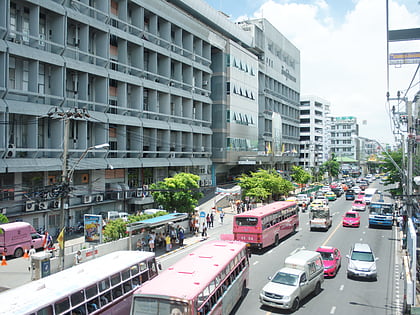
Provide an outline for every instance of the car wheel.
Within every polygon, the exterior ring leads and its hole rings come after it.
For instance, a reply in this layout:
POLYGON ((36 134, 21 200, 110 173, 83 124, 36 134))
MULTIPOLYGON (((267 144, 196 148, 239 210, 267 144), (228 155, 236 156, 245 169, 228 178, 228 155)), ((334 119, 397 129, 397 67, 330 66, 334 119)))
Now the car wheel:
POLYGON ((300 303, 299 298, 296 297, 294 301, 293 302, 291 309, 292 312, 294 312, 298 310, 299 309, 300 303))
POLYGON ((24 253, 22 248, 16 248, 14 253, 14 257, 17 258, 22 257, 24 253))

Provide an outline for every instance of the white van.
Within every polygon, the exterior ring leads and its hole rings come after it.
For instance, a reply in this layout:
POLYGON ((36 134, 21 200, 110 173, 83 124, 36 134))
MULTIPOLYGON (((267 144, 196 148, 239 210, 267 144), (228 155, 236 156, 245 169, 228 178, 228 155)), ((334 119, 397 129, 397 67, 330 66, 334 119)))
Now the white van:
POLYGON ((317 296, 321 291, 321 285, 324 280, 324 267, 320 252, 305 250, 301 249, 291 255, 285 259, 285 266, 277 272, 273 277, 269 277, 270 282, 265 285, 260 293, 260 301, 262 304, 276 308, 296 310, 300 307, 300 301, 312 292, 317 296))

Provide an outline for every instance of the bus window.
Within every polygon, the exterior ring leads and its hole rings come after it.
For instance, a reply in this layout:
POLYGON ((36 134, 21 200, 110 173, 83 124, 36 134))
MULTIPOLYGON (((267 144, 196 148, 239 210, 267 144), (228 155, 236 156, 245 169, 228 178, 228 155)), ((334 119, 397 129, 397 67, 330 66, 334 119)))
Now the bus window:
POLYGON ((87 303, 87 307, 88 313, 91 313, 99 309, 99 304, 97 299, 93 299, 95 300, 90 301, 87 303))
POLYGON ((59 301, 54 304, 55 312, 57 314, 62 313, 69 309, 70 308, 70 304, 68 298, 64 298, 63 300, 59 301))
MULTIPOLYGON (((140 271, 143 271, 147 269, 147 267, 146 263, 142 262, 141 264, 140 262, 140 271)), ((137 272, 135 273, 138 273, 138 269, 137 272)), ((133 271, 132 274, 133 276, 133 271)), ((133 267, 134 269, 134 266, 133 267)))
POLYGON ((122 274, 122 279, 123 281, 129 279, 130 277, 130 270, 128 269, 124 270, 123 270, 121 274, 122 274))
POLYGON ((101 307, 102 306, 108 304, 110 301, 111 303, 111 297, 109 292, 106 293, 100 296, 101 307))
POLYGON ((53 312, 52 305, 48 305, 37 312, 37 315, 53 315, 53 312))
POLYGON ((100 292, 101 292, 109 288, 110 287, 109 283, 109 279, 107 278, 99 282, 99 288, 100 292))
POLYGON ((84 296, 83 291, 79 291, 74 293, 70 296, 72 306, 75 306, 83 302, 84 300, 84 296))
POLYGON ((86 298, 89 299, 97 295, 98 291, 96 285, 96 284, 93 285, 85 289, 86 294, 86 298))
POLYGON ((114 300, 115 299, 121 296, 122 296, 123 293, 122 290, 121 286, 119 286, 115 287, 112 291, 112 295, 114 300))
POLYGON ((157 275, 157 270, 156 265, 154 260, 150 260, 149 262, 148 260, 149 272, 149 273, 151 277, 152 278, 157 275))
POLYGON ((124 293, 126 293, 130 292, 133 288, 130 280, 129 280, 125 282, 124 283, 123 285, 124 293))
POLYGON ((111 286, 114 286, 120 283, 121 282, 120 275, 119 273, 112 275, 111 278, 111 286))

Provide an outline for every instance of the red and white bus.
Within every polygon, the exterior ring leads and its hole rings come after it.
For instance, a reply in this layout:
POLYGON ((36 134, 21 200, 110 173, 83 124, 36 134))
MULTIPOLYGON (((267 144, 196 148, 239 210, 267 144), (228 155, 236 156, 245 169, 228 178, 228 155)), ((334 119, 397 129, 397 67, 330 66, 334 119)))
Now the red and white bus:
POLYGON ((246 242, 252 247, 256 247, 261 249, 274 244, 278 245, 279 240, 292 233, 296 233, 299 226, 299 216, 296 202, 288 201, 280 201, 256 208, 234 216, 233 227, 234 240, 246 242))
POLYGON ((134 292, 131 310, 131 315, 142 315, 146 314, 155 315, 199 315, 210 314, 214 315, 229 314, 239 300, 245 294, 249 279, 249 252, 244 242, 218 240, 209 242, 201 246, 145 284, 134 292))

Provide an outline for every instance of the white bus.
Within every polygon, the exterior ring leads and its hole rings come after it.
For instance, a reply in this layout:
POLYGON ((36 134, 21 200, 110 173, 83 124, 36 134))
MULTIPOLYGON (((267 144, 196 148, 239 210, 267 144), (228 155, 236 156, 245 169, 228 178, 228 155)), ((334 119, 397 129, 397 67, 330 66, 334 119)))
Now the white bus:
POLYGON ((372 199, 376 193, 377 191, 377 189, 375 188, 368 188, 365 190, 365 194, 363 198, 364 202, 368 205, 371 203, 372 199))
POLYGON ((158 274, 154 253, 139 251, 117 251, 80 264, 65 270, 15 288, 0 293, 0 315, 25 314, 37 315, 80 314, 129 314, 131 305, 132 295, 135 289, 148 280, 154 277, 158 274))

